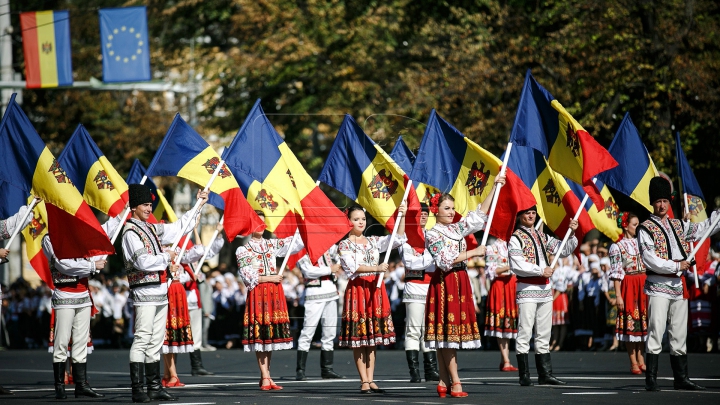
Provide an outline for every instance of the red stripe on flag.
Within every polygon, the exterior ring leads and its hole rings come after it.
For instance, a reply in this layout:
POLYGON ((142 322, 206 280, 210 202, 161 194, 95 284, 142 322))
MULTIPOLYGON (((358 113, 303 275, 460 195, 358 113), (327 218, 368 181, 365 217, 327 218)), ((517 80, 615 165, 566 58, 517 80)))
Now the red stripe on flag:
POLYGON ((111 217, 115 217, 118 215, 120 215, 125 208, 126 203, 127 202, 122 199, 118 199, 109 209, 108 214, 111 217))
MULTIPOLYGON (((317 260, 348 233, 352 227, 346 216, 339 210, 334 205, 317 185, 316 187, 301 200, 301 206, 304 214, 304 218, 300 223, 299 229, 302 237, 305 242, 309 257, 312 263, 317 263, 317 260)), ((413 190, 411 194, 416 196, 413 190)))
POLYGON ((239 188, 234 188, 223 192, 220 196, 224 199, 225 209, 224 214, 225 216, 223 225, 229 241, 233 241, 238 235, 249 235, 253 232, 265 229, 266 225, 260 219, 249 204, 242 192, 239 188))
MULTIPOLYGON (((570 221, 577 211, 580 205, 580 201, 574 193, 570 190, 562 197, 562 204, 565 209, 566 215, 554 232, 559 240, 560 239, 564 238, 569 226, 570 221)), ((586 234, 591 230, 595 228, 589 215, 585 209, 582 208, 580 216, 578 219, 578 227, 575 233, 575 235, 579 242, 575 252, 579 258, 579 249, 586 234)))
POLYGON ((26 68, 26 88, 41 88, 41 78, 39 56, 36 15, 35 11, 20 14, 24 56, 26 68))
POLYGON ((618 166, 618 163, 607 150, 603 147, 586 131, 578 129, 577 133, 582 152, 583 162, 582 184, 586 192, 595 205, 600 211, 604 206, 604 202, 599 191, 592 181, 593 177, 600 173, 618 166))
POLYGON ((46 202, 46 206, 48 217, 48 232, 51 236, 55 255, 60 259, 68 259, 79 258, 116 253, 113 246, 87 203, 82 203, 74 215, 46 202))
MULTIPOLYGON (((508 242, 514 230, 517 212, 531 207, 537 204, 532 193, 517 175, 507 168, 506 175, 506 183, 502 188, 499 196, 489 234, 508 242)), ((491 199, 491 196, 486 197, 491 199)))
POLYGON ((38 275, 51 289, 55 288, 53 283, 48 261, 45 255, 41 249, 35 256, 29 259, 31 265, 38 275))

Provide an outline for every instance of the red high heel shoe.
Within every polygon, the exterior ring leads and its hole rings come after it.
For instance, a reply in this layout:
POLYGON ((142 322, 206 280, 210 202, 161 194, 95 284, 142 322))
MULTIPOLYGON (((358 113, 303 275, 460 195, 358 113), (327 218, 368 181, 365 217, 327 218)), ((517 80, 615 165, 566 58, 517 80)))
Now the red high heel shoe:
POLYGON ((500 371, 505 372, 513 372, 518 371, 518 368, 514 367, 510 362, 506 363, 501 363, 499 369, 500 371))
POLYGON ((646 366, 644 363, 640 365, 640 368, 642 372, 645 372, 646 370, 646 366))
POLYGON ((183 387, 186 385, 180 381, 179 378, 175 377, 170 378, 172 379, 166 381, 165 383, 165 387, 171 388, 176 387, 183 387), (172 382, 173 379, 177 380, 174 382, 172 382))
POLYGON ((631 374, 636 375, 644 374, 640 368, 637 364, 631 364, 631 374))
POLYGON ((269 378, 262 378, 260 382, 260 390, 264 391, 275 390, 281 390, 284 388, 281 386, 277 385, 273 382, 271 378, 267 377, 269 378), (270 380, 270 384, 265 386, 261 385, 264 380, 270 380))
POLYGON ((164 378, 163 379, 162 377, 161 382, 162 387, 167 387, 168 380, 164 378))
POLYGON ((438 384, 437 387, 437 392, 440 398, 445 398, 447 393, 447 387, 438 384))
MULTIPOLYGON (((463 391, 457 392, 451 390, 450 393, 451 397, 467 397, 468 395, 468 393, 463 391)), ((460 381, 455 383, 453 383, 452 386, 453 387, 457 385, 461 385, 460 381)))

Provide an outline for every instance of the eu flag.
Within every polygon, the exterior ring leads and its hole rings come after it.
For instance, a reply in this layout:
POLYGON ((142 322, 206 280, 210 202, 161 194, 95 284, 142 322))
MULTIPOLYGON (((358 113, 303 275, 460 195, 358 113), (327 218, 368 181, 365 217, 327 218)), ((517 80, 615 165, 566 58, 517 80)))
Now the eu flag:
POLYGON ((116 82, 147 81, 151 79, 147 24, 146 7, 135 7, 99 9, 100 31, 103 68, 103 82, 116 82))

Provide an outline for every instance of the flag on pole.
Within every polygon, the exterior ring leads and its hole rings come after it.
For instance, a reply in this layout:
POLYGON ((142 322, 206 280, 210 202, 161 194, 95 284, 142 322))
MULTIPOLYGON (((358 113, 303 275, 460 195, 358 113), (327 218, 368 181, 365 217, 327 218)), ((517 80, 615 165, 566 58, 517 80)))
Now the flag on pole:
POLYGON ((231 143, 223 152, 223 158, 236 176, 241 187, 253 205, 264 212, 266 220, 278 237, 291 236, 298 230, 308 252, 310 260, 314 263, 336 243, 348 233, 351 227, 344 214, 335 206, 310 177, 283 139, 274 128, 265 114, 258 99, 231 143))
POLYGON ((76 186, 87 203, 91 206, 112 217, 116 216, 121 214, 129 198, 127 194, 128 188, 125 181, 102 153, 83 125, 80 123, 58 158, 60 165, 65 169, 68 176, 76 186))
MULTIPOLYGON (((51 273, 47 257, 43 254, 42 243, 43 238, 48 232, 48 220, 45 202, 41 200, 33 209, 33 219, 29 225, 22 230, 23 237, 26 243, 26 251, 29 262, 40 278, 47 284, 50 289, 54 289, 51 273)), ((33 201, 34 196, 30 196, 27 201, 28 204, 33 201)))
MULTIPOLYGON (((160 220, 164 219, 171 223, 176 222, 178 218, 173 209, 163 194, 150 177, 147 178, 144 184, 151 190, 152 198, 153 214, 150 221, 156 223, 160 220)), ((126 183, 129 184, 139 184, 144 176, 146 176, 146 170, 139 160, 135 158, 128 175, 126 183)))
MULTIPOLYGON (((407 175, 379 145, 369 138, 350 115, 346 114, 318 180, 336 189, 366 209, 369 214, 390 231, 393 230, 398 212, 397 208, 402 202, 409 179, 407 175)), ((419 252, 423 252, 425 248, 424 232, 419 227, 421 208, 413 185, 408 193, 405 231, 409 244, 419 252)))
MULTIPOLYGON (((451 194, 455 199, 455 209, 457 213, 464 216, 470 211, 476 209, 489 195, 495 180, 501 169, 502 161, 466 137, 458 130, 438 115, 433 108, 410 177, 415 181, 432 186, 443 192, 451 194)), ((517 212, 535 205, 535 199, 531 192, 512 170, 506 170, 506 183, 499 196, 494 217, 490 230, 490 234, 507 241, 513 232, 517 212)))
MULTIPOLYGON (((411 173, 416 157, 414 153, 408 148, 401 135, 399 136, 389 156, 407 173, 411 173)), ((416 193, 420 202, 430 206, 430 200, 434 194, 440 192, 436 188, 419 182, 414 182, 412 187, 415 187, 416 193)), ((425 226, 425 229, 431 229, 436 223, 435 215, 430 211, 428 214, 428 220, 425 226)), ((473 247, 477 247, 477 241, 475 241, 473 236, 474 243, 473 247)), ((458 221, 461 216, 458 213, 458 221)))
POLYGON ((146 10, 145 5, 139 7, 109 8, 99 9, 101 49, 102 53, 103 82, 118 82, 147 81, 151 80, 149 41, 146 10))
POLYGON ((71 44, 69 22, 69 13, 66 9, 61 11, 42 11, 21 13, 20 18, 26 75, 26 88, 46 88, 62 86, 68 86, 73 85, 71 44))
MULTIPOLYGON (((600 195, 603 202, 601 210, 589 200, 585 203, 585 210, 590 217, 595 227, 614 242, 618 241, 623 231, 617 224, 617 220, 621 213, 617 204, 608 187, 602 181, 598 179, 596 185, 600 191, 600 195)), ((579 200, 583 199, 585 195, 585 188, 566 178, 568 184, 579 200)))
POLYGON ((94 214, 59 163, 46 146, 16 101, 14 93, 0 124, 0 149, 4 154, 4 158, 0 160, 0 179, 24 191, 28 197, 31 193, 39 196, 44 200, 48 216, 48 229, 49 233, 60 232, 64 235, 53 239, 56 256, 61 259, 84 257, 114 253, 113 247, 94 214), (81 235, 82 237, 73 238, 66 235, 81 235))

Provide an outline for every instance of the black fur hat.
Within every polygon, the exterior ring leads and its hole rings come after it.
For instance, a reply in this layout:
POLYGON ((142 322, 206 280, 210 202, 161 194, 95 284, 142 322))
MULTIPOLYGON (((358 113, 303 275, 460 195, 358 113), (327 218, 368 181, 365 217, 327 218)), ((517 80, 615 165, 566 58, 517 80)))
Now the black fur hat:
POLYGON ((672 197, 671 194, 671 184, 665 179, 661 177, 655 177, 651 179, 649 186, 649 196, 651 204, 660 199, 666 199, 670 201, 672 197))
POLYGON ((533 205, 533 206, 524 210, 519 211, 517 214, 518 216, 530 211, 536 211, 537 213, 537 209, 536 205, 533 205))
POLYGON ((147 186, 139 184, 128 184, 129 200, 129 204, 131 208, 136 207, 139 205, 152 202, 153 201, 151 190, 147 186))

